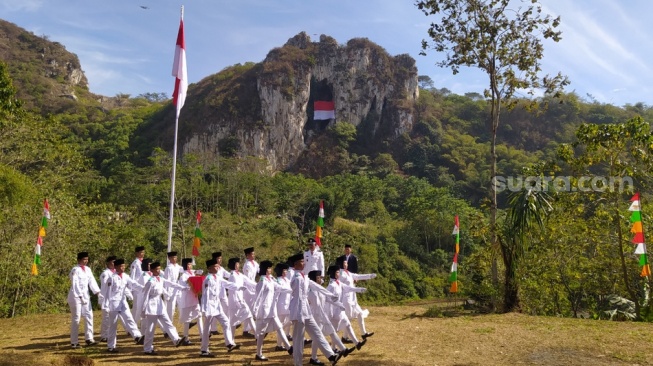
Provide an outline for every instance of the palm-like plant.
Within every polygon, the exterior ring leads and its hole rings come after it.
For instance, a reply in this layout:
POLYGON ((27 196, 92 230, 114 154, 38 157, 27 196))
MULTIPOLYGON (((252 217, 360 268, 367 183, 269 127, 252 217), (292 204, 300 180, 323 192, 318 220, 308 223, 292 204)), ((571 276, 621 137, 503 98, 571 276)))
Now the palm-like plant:
POLYGON ((509 197, 509 207, 502 232, 499 236, 499 241, 502 248, 502 252, 505 269, 504 296, 504 311, 509 312, 519 308, 518 285, 516 277, 516 271, 520 262, 528 248, 529 239, 528 235, 534 229, 544 230, 546 217, 552 209, 550 202, 552 197, 546 192, 545 187, 529 187, 512 193, 509 197))

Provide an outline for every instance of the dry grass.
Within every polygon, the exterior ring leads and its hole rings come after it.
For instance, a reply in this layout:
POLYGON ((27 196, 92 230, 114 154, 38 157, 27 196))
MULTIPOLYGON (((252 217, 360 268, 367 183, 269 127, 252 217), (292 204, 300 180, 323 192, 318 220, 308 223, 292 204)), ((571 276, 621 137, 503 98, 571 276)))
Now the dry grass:
MULTIPOLYGON (((450 366, 478 365, 653 365, 653 325, 647 323, 615 322, 529 316, 520 314, 480 315, 471 314, 439 318, 424 318, 428 303, 408 306, 374 307, 368 320, 368 329, 376 332, 365 347, 342 360, 338 365, 430 365, 450 366)), ((253 365, 293 365, 288 354, 273 351, 274 336, 268 336, 265 349, 270 361, 266 363, 254 361, 255 341, 238 337, 237 341, 243 344, 243 348, 230 354, 226 353, 221 336, 212 339, 212 350, 218 357, 210 360, 198 358, 199 348, 196 330, 191 330, 193 345, 176 349, 170 342, 157 334, 155 343, 159 356, 144 356, 142 346, 136 346, 122 331, 118 343, 120 354, 106 354, 104 344, 75 350, 69 349, 69 316, 63 315, 42 315, 0 320, 0 365, 146 365, 243 365, 249 362, 253 365)), ((96 314, 96 335, 99 328, 99 314, 96 314)), ((305 351, 307 364, 309 351, 308 347, 305 351)))

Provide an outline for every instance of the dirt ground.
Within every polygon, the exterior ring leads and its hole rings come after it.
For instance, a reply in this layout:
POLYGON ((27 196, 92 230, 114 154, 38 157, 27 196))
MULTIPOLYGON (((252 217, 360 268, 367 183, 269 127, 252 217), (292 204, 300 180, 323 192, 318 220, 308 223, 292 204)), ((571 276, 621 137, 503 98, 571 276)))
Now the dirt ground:
MULTIPOLYGON (((342 359, 337 365, 371 365, 394 366, 423 365, 436 366, 491 365, 653 365, 653 323, 614 322, 548 317, 537 317, 514 313, 494 315, 467 314, 440 318, 429 318, 422 316, 430 305, 418 304, 409 306, 369 307, 371 313, 366 323, 368 330, 376 332, 363 348, 342 359)), ((263 353, 271 360, 267 362, 254 361, 255 340, 241 337, 242 330, 238 330, 236 341, 242 344, 242 349, 227 354, 221 335, 212 338, 211 351, 218 357, 211 359, 199 358, 199 341, 195 327, 190 331, 193 345, 176 348, 158 332, 154 342, 159 356, 144 356, 142 346, 138 346, 121 330, 118 342, 119 354, 107 354, 105 344, 72 350, 69 343, 69 314, 55 315, 38 315, 0 320, 0 365, 183 365, 292 365, 292 359, 284 352, 274 352, 275 335, 268 335, 263 353)), ((95 314, 95 331, 99 333, 99 313, 95 314)), ((305 364, 307 364, 311 348, 304 348, 305 364)), ((324 356, 320 355, 321 361, 326 362, 324 356)))

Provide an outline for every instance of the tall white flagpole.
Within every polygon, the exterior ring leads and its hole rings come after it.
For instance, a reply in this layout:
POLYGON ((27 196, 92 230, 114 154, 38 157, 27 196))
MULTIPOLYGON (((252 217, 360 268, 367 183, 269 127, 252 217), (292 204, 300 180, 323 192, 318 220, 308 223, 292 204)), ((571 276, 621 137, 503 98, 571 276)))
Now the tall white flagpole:
POLYGON ((175 128, 174 133, 173 158, 169 215, 167 250, 169 253, 172 249, 172 234, 174 211, 176 172, 177 148, 178 124, 180 111, 183 106, 185 100, 187 88, 187 77, 184 34, 183 21, 184 7, 181 5, 181 15, 180 26, 176 45, 176 49, 172 75, 176 77, 175 88, 173 98, 173 103, 176 108, 175 128))

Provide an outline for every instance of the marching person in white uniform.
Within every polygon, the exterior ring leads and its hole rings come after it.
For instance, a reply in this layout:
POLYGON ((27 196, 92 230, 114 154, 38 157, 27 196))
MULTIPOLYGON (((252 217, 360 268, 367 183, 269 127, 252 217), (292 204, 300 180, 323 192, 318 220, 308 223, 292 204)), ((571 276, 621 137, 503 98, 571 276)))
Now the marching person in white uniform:
MULTIPOLYGON (((287 278, 287 274, 289 266, 285 263, 280 263, 275 266, 276 281, 279 285, 287 289, 289 291, 275 291, 275 304, 277 311, 277 315, 282 325, 283 332, 286 336, 286 339, 291 340, 290 333, 291 326, 289 306, 290 304, 292 290, 290 286, 290 279, 287 278)), ((283 345, 282 337, 277 337, 277 345, 275 349, 277 351, 287 351, 287 347, 283 345)))
POLYGON ((153 347, 154 325, 158 320, 161 323, 163 331, 168 334, 174 345, 178 347, 183 342, 183 338, 179 337, 178 332, 168 316, 162 296, 165 292, 164 283, 168 283, 172 287, 183 291, 186 287, 176 283, 171 283, 160 276, 160 262, 154 262, 150 264, 150 270, 152 275, 147 281, 144 287, 142 295, 143 299, 142 317, 145 323, 144 344, 144 350, 145 354, 152 355, 156 354, 153 347))
MULTIPOLYGON (((366 339, 374 334, 373 332, 367 332, 364 319, 369 315, 369 311, 366 309, 362 309, 358 303, 357 298, 356 291, 344 291, 342 301, 345 306, 345 313, 349 319, 357 319, 363 339, 366 339)), ((339 275, 339 281, 346 285, 353 287, 355 286, 355 281, 359 281, 368 280, 376 278, 376 273, 366 274, 359 274, 348 271, 348 262, 341 258, 337 263, 341 268, 339 275)))
MULTIPOLYGON (((212 259, 215 259, 217 263, 217 276, 218 276, 226 280, 228 280, 230 276, 230 272, 227 271, 222 265, 222 252, 213 252, 212 255, 212 259)), ((227 292, 225 286, 222 286, 221 289, 220 300, 224 314, 227 318, 229 317, 228 306, 228 301, 227 292)), ((214 318, 211 324, 211 335, 215 335, 219 334, 217 327, 217 318, 214 318)), ((233 334, 234 329, 232 329, 233 334)))
MULTIPOLYGON (((341 352, 343 357, 345 357, 355 350, 355 347, 347 348, 345 346, 341 341, 336 330, 331 323, 329 318, 325 312, 325 302, 328 302, 332 306, 338 307, 344 310, 344 305, 337 301, 333 301, 332 296, 325 297, 323 293, 311 289, 309 291, 308 298, 311 311, 315 320, 325 336, 330 337, 335 348, 341 352)), ((317 358, 318 347, 317 342, 313 342, 310 363, 312 365, 318 365, 322 364, 317 358)), ((323 278, 317 270, 309 272, 308 276, 310 280, 322 286, 323 282, 323 278)))
POLYGON ((189 278, 195 276, 195 272, 193 270, 192 258, 183 258, 181 266, 183 270, 178 281, 181 284, 188 284, 189 286, 180 292, 179 300, 179 321, 184 326, 183 335, 185 340, 183 344, 186 345, 190 345, 189 334, 190 327, 195 324, 192 324, 193 320, 197 320, 198 331, 201 340, 205 324, 202 319, 201 311, 198 296, 190 285, 189 278))
POLYGON ((232 330, 233 329, 240 324, 243 323, 255 332, 255 325, 249 305, 245 302, 243 293, 248 290, 255 291, 256 287, 256 283, 251 280, 239 271, 240 265, 240 258, 230 258, 228 262, 228 268, 232 270, 229 280, 238 290, 229 290, 229 319, 232 330))
MULTIPOLYGON (((356 343, 356 348, 359 349, 366 343, 366 337, 361 341, 359 342, 355 334, 350 321, 345 312, 344 308, 339 306, 334 306, 327 303, 326 306, 326 312, 330 319, 332 324, 337 331, 344 331, 346 337, 356 343)), ((336 265, 328 268, 330 279, 327 290, 341 300, 346 297, 348 292, 366 292, 365 288, 354 287, 344 284, 339 279, 340 267, 336 265)))
POLYGON ((241 347, 235 343, 228 318, 225 316, 225 312, 220 301, 220 295, 223 287, 229 288, 230 292, 239 290, 239 287, 234 283, 225 281, 224 279, 217 275, 218 269, 217 259, 206 260, 207 271, 208 273, 203 282, 201 308, 207 326, 202 333, 202 340, 200 357, 214 357, 209 351, 210 325, 214 318, 221 324, 223 330, 225 342, 228 352, 230 352, 241 347))
POLYGON ((303 360, 304 332, 307 332, 314 343, 317 342, 320 349, 323 353, 334 366, 343 355, 340 353, 334 353, 313 317, 308 301, 308 289, 321 292, 326 296, 330 297, 335 301, 339 300, 337 298, 322 287, 306 278, 302 271, 304 268, 304 255, 299 253, 288 259, 294 263, 295 274, 291 282, 292 296, 290 304, 290 317, 293 324, 293 345, 288 352, 293 355, 294 363, 295 366, 302 366, 303 360))
POLYGON ((107 281, 106 285, 102 293, 105 297, 109 313, 109 327, 107 332, 108 336, 107 345, 107 352, 117 352, 116 348, 117 338, 117 327, 119 317, 122 322, 126 331, 132 335, 137 344, 143 340, 142 335, 137 326, 133 318, 127 303, 127 298, 133 298, 131 290, 139 285, 124 273, 125 269, 125 263, 124 259, 117 259, 114 261, 116 270, 107 281))
MULTIPOLYGON (((145 246, 137 246, 135 249, 135 260, 131 263, 129 275, 132 280, 137 282, 141 279, 143 271, 142 269, 143 265, 143 261, 145 256, 145 246)), ((141 302, 140 291, 134 291, 133 294, 134 299, 132 305, 132 312, 136 323, 139 324, 140 320, 141 313, 141 309, 139 307, 141 302)))
POLYGON ((252 310, 256 320, 256 337, 257 343, 256 360, 265 361, 269 360, 263 354, 263 342, 266 334, 277 330, 277 338, 282 340, 284 346, 288 349, 291 347, 283 330, 283 327, 277 315, 277 309, 275 299, 277 294, 283 292, 290 294, 292 290, 279 284, 272 276, 272 262, 267 260, 260 263, 260 269, 259 273, 260 279, 256 287, 256 296, 252 310))
MULTIPOLYGON (((246 257, 245 263, 242 267, 242 273, 250 280, 256 284, 256 276, 259 271, 259 263, 255 259, 255 252, 253 246, 245 249, 244 248, 244 252, 246 257)), ((253 290, 249 288, 243 292, 243 297, 250 309, 253 307, 253 303, 256 295, 255 288, 253 290)), ((249 324, 245 323, 243 330, 243 335, 247 337, 255 337, 255 330, 251 329, 249 324)))
POLYGON ((87 345, 94 345, 98 343, 94 341, 93 328, 93 314, 91 306, 89 290, 96 294, 100 293, 100 289, 90 268, 87 266, 89 257, 87 252, 80 252, 77 256, 78 263, 71 271, 69 275, 71 283, 71 287, 68 294, 67 301, 69 305, 71 313, 71 323, 70 332, 71 348, 79 348, 79 326, 82 316, 85 321, 85 340, 87 345))
POLYGON ((105 262, 106 267, 104 271, 100 274, 99 281, 100 288, 101 292, 98 296, 98 302, 100 306, 102 318, 101 317, 100 340, 102 342, 107 342, 107 332, 109 325, 109 312, 108 307, 107 300, 104 296, 106 284, 107 280, 112 276, 115 271, 114 266, 114 262, 117 256, 108 256, 105 262))
MULTIPOLYGON (((168 263, 164 271, 163 276, 165 278, 169 281, 173 283, 177 283, 179 279, 180 275, 182 271, 182 267, 177 263, 177 251, 172 251, 167 253, 168 263)), ((174 319, 174 315, 181 293, 180 291, 173 288, 167 287, 166 289, 170 295, 170 299, 166 302, 168 315, 170 319, 174 319)))

